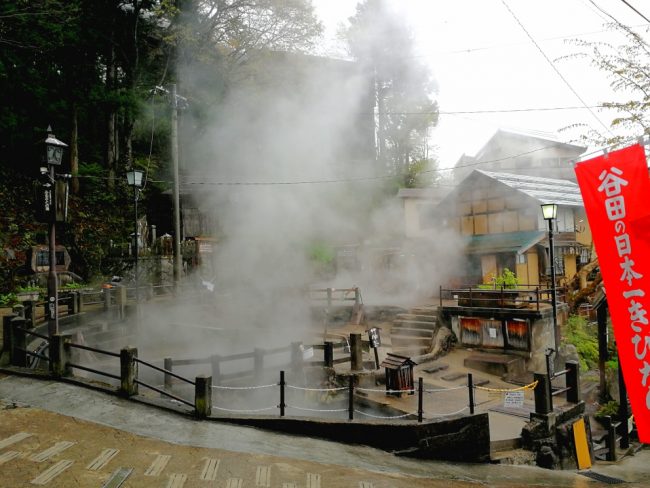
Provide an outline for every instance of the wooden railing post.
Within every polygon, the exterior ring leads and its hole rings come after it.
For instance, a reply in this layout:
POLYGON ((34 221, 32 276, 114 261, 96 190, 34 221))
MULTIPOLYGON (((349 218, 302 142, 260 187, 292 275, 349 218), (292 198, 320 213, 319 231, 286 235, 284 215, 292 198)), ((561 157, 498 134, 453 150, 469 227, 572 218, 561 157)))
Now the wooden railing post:
POLYGON ((129 347, 125 347, 120 352, 121 380, 120 393, 125 396, 132 396, 138 394, 138 385, 136 381, 138 374, 138 364, 136 361, 138 348, 129 347))
POLYGON ((474 396, 474 392, 473 377, 472 373, 468 373, 467 384, 468 388, 469 400, 469 404, 470 414, 474 414, 475 407, 474 396))
POLYGON ((418 421, 420 424, 423 420, 423 378, 419 376, 418 381, 418 421))
POLYGON ((11 364, 12 346, 12 337, 13 335, 11 330, 12 326, 12 321, 15 315, 7 315, 3 317, 3 332, 2 353, 0 356, 0 366, 5 366, 11 364))
POLYGON ((546 374, 538 373, 534 373, 534 380, 537 384, 534 390, 535 404, 535 413, 542 414, 548 414, 552 412, 551 391, 549 376, 546 374))
MULTIPOLYGON (((164 358, 164 362, 163 367, 166 371, 172 372, 173 370, 173 359, 171 358, 164 358)), ((165 389, 172 389, 172 376, 167 373, 164 373, 164 385, 165 389)))
POLYGON ((286 408, 285 399, 285 384, 286 386, 285 377, 285 371, 280 371, 280 406, 279 404, 280 410, 280 416, 283 417, 285 416, 285 406, 286 408))
POLYGON ((351 361, 351 371, 359 371, 363 369, 362 346, 361 334, 357 333, 350 334, 351 361))
POLYGON ((109 311, 111 307, 112 301, 111 297, 113 289, 111 288, 103 288, 103 294, 104 302, 103 307, 105 312, 109 311))
POLYGON ((333 368, 334 364, 333 359, 333 343, 330 341, 326 341, 324 344, 324 364, 326 368, 333 368))
POLYGON ((212 377, 210 376, 200 375, 195 378, 195 412, 197 417, 202 419, 211 416, 212 400, 212 377))
POLYGON ((566 375, 566 386, 568 389, 566 393, 566 400, 571 403, 579 403, 581 395, 580 392, 579 367, 579 363, 576 361, 568 361, 565 363, 566 375))
POLYGON ((353 420, 354 418, 354 375, 351 374, 349 377, 349 389, 348 406, 348 410, 349 420, 353 420))
POLYGON ((49 344, 50 371, 55 378, 63 377, 71 375, 71 368, 67 365, 70 361, 70 348, 68 344, 72 341, 72 335, 68 334, 55 334, 50 337, 49 344))
POLYGON ((12 345, 11 354, 11 364, 14 366, 23 367, 27 367, 26 338, 25 332, 24 330, 26 321, 24 317, 17 316, 11 319, 11 347, 12 345))

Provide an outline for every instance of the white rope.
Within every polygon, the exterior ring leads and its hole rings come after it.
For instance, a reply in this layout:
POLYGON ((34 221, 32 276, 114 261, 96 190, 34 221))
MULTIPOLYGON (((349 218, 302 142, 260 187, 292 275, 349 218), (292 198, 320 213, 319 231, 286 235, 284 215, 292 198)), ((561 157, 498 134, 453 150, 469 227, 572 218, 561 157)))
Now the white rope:
POLYGON ((347 408, 339 409, 315 409, 303 407, 300 407, 292 405, 287 404, 286 407, 293 408, 298 410, 316 412, 341 412, 348 411, 348 409, 347 408))
POLYGON ((278 386, 277 382, 276 384, 263 385, 255 386, 240 387, 236 387, 217 385, 212 385, 212 388, 216 389, 233 390, 249 390, 266 388, 278 386))
POLYGON ((402 390, 391 390, 379 389, 375 389, 356 387, 355 390, 362 391, 372 392, 391 393, 413 393, 417 390, 414 389, 402 390))
POLYGON ((433 393, 440 392, 453 391, 467 388, 467 386, 459 386, 457 387, 448 388, 434 389, 425 389, 424 392, 427 393, 433 393))
POLYGON ((215 409, 223 411, 233 412, 238 413, 254 413, 264 411, 273 410, 278 408, 278 406, 275 406, 257 409, 231 409, 218 407, 213 405, 212 408, 215 409))
POLYGON ((434 413, 425 412, 423 413, 427 416, 434 417, 442 417, 455 415, 459 414, 468 409, 467 405, 461 409, 455 412, 439 414, 440 413, 434 413))
POLYGON ((363 412, 355 409, 354 411, 359 414, 378 419, 395 419, 404 418, 408 416, 415 415, 414 413, 407 413, 402 415, 396 416, 379 416, 363 412))
POLYGON ((333 391, 337 391, 346 390, 349 388, 348 387, 326 388, 311 388, 301 387, 290 385, 287 384, 286 387, 292 389, 306 391, 328 392, 333 391))

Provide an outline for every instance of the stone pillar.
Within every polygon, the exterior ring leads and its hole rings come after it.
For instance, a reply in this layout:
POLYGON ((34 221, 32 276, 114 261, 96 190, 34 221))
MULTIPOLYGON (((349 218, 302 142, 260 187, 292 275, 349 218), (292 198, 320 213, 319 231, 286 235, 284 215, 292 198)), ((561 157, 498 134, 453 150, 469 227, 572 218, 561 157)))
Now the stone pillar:
POLYGON ((552 412, 551 387, 548 374, 534 373, 534 380, 538 382, 534 390, 535 402, 535 413, 540 414, 548 414, 552 412))
POLYGON ((135 359, 137 358, 137 348, 129 347, 125 347, 120 352, 121 380, 120 393, 125 396, 132 396, 138 394, 138 385, 136 382, 138 370, 138 364, 135 359))
POLYGON ((60 377, 69 376, 71 373, 71 369, 67 364, 70 360, 70 347, 66 344, 72 341, 72 335, 68 334, 55 334, 51 336, 49 343, 50 369, 51 372, 54 377, 60 377))
POLYGON ((205 418, 211 415, 212 399, 212 377, 201 375, 195 378, 195 413, 198 418, 205 418))
POLYGON ((324 366, 327 368, 333 368, 334 364, 333 359, 333 343, 330 341, 326 341, 324 344, 324 366))
POLYGON ((103 288, 104 307, 104 311, 109 311, 111 307, 112 296, 114 288, 103 288))

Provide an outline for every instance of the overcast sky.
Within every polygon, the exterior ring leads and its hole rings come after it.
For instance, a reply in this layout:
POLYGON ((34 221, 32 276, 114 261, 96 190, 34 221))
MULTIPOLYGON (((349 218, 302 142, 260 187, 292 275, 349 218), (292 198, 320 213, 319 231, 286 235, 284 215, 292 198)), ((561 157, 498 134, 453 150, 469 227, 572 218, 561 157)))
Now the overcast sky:
MULTIPOLYGON (((597 105, 602 102, 620 99, 621 95, 613 94, 605 76, 583 60, 561 60, 557 58, 577 53, 580 49, 568 41, 578 38, 590 41, 603 40, 619 45, 623 37, 606 30, 605 24, 612 21, 593 4, 640 33, 645 33, 648 23, 621 0, 392 0, 395 6, 413 30, 420 59, 429 66, 438 85, 437 99, 442 113, 439 126, 432 132, 432 141, 437 147, 441 167, 451 167, 463 153, 474 155, 498 128, 555 133, 570 124, 584 122, 604 131, 599 121, 586 109, 517 112, 448 114, 447 112, 469 112, 542 108, 577 107, 597 105), (544 54, 532 43, 527 30, 544 54), (546 58, 550 59, 562 76, 557 73, 546 58)), ((312 0, 326 27, 326 42, 333 42, 339 25, 355 13, 356 0, 312 0)), ((641 13, 650 19, 650 3, 646 0, 626 0, 641 13)), ((594 108, 595 114, 608 126, 612 116, 594 108)), ((563 132, 557 137, 566 142, 576 136, 576 132, 563 132)))

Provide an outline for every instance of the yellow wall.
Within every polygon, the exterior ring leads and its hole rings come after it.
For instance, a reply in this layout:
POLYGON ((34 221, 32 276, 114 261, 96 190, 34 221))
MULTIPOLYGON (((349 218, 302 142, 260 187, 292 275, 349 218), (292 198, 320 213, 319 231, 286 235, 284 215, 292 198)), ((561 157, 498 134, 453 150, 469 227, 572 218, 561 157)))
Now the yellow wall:
POLYGON ((516 274, 519 285, 539 285, 539 280, 538 257, 536 250, 529 250, 526 254, 526 263, 516 263, 516 274))

